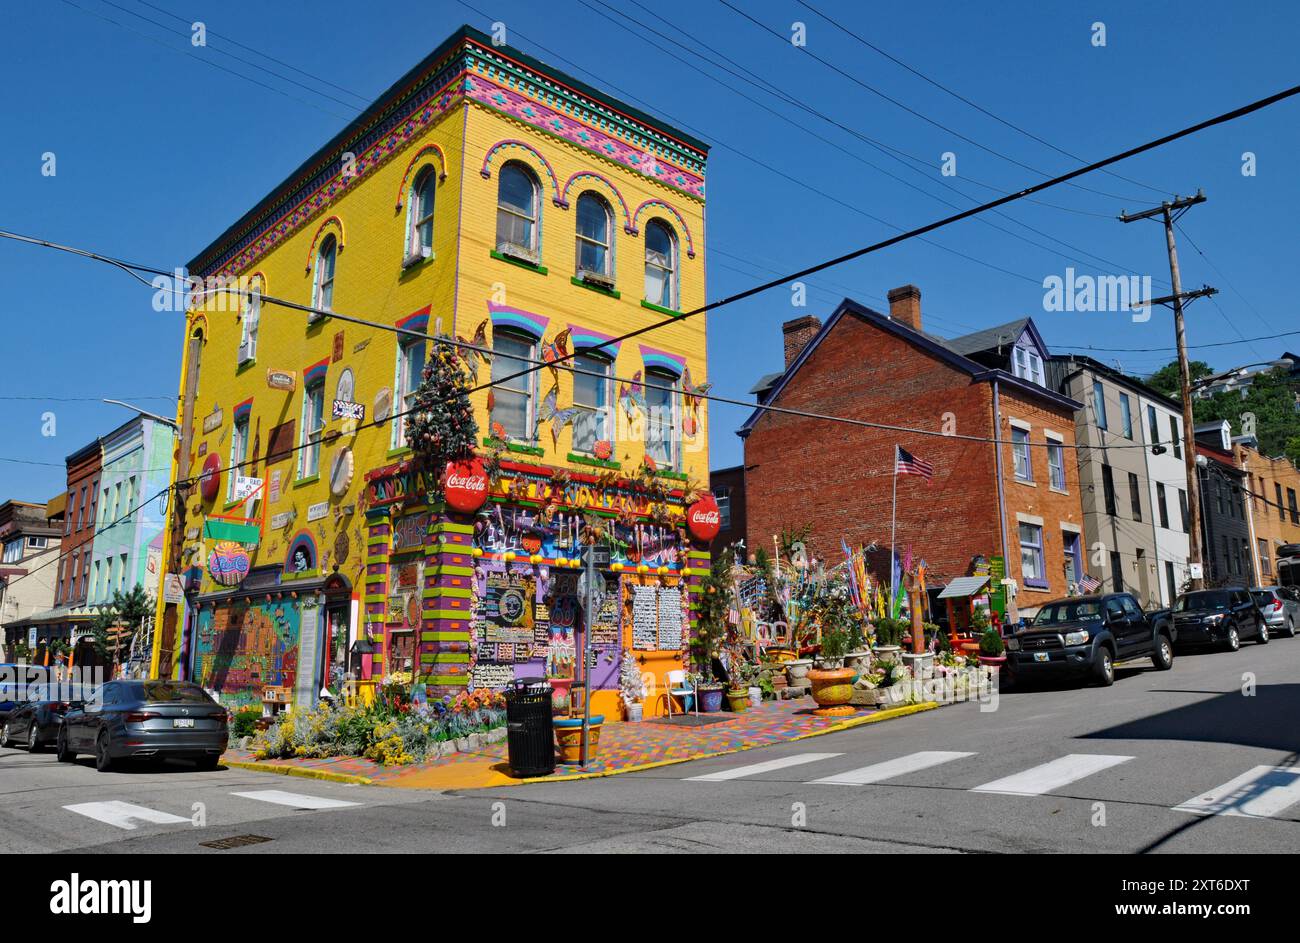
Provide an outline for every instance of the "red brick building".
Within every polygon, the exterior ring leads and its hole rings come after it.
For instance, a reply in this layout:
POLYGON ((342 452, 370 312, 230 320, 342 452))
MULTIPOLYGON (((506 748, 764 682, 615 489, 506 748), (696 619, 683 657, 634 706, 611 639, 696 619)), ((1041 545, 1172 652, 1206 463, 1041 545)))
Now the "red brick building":
POLYGON ((948 341, 922 331, 919 289, 906 285, 890 292, 891 314, 883 315, 846 298, 824 324, 809 316, 785 324, 786 370, 763 379, 755 389, 761 404, 932 432, 927 434, 859 426, 756 409, 742 427, 748 547, 768 546, 784 526, 813 525, 813 552, 832 563, 841 558, 841 537, 852 545, 875 544, 885 555, 877 572, 887 573, 895 444, 935 466, 931 484, 916 476, 899 477, 897 492, 897 547, 909 547, 927 563, 930 588, 969 573, 974 558, 1004 557, 1013 595, 1011 616, 1032 614, 1041 602, 1063 595, 1086 566, 1077 463, 1073 450, 1076 402, 1046 387, 1043 365, 1048 353, 1031 319, 1024 319, 948 341))

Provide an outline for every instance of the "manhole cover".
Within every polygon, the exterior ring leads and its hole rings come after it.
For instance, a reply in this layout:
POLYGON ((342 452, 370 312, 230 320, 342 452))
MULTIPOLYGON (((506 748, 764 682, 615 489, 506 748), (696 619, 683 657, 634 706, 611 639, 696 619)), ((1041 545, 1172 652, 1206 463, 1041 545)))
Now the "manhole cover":
POLYGON ((209 841, 201 842, 201 846, 219 850, 226 850, 239 847, 264 843, 272 841, 269 837, 247 834, 209 841))

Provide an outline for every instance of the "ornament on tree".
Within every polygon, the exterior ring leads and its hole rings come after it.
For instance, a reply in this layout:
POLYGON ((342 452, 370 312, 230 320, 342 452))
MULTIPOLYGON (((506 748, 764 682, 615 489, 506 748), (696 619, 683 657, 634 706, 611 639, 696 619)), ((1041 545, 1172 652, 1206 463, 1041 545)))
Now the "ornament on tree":
MULTIPOLYGON (((431 357, 423 372, 423 381, 414 392, 406 430, 407 442, 429 468, 443 469, 448 461, 459 461, 472 458, 478 431, 469 400, 470 385, 459 357, 452 348, 445 344, 433 343, 431 357)), ((434 488, 440 491, 442 485, 435 478, 434 488)))

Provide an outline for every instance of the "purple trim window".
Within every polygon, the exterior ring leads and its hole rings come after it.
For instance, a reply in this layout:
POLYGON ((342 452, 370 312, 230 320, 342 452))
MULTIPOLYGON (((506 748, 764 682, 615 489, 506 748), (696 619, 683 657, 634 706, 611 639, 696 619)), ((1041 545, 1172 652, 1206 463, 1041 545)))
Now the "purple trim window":
POLYGON ((1022 573, 1026 586, 1038 588, 1048 588, 1044 565, 1042 526, 1021 522, 1019 526, 1019 535, 1021 555, 1022 573))

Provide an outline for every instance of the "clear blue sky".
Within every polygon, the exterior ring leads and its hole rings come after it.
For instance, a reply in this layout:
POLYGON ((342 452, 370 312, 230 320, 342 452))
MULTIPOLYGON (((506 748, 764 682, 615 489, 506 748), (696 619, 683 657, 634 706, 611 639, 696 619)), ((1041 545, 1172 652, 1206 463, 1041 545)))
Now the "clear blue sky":
MULTIPOLYGON (((513 45, 673 121, 714 145, 708 172, 708 289, 713 299, 894 232, 866 214, 906 227, 952 212, 944 203, 863 164, 867 160, 934 196, 966 206, 990 193, 971 179, 1011 190, 1042 178, 903 111, 711 0, 642 0, 671 27, 629 0, 604 1, 689 46, 707 43, 709 64, 729 57, 808 106, 928 165, 918 174, 845 132, 656 38, 650 38, 794 121, 786 122, 646 43, 641 25, 631 34, 578 1, 469 0, 488 17, 453 1, 347 3, 93 0, 49 0, 7 8, 0 46, 5 94, 0 105, 0 225, 166 268, 189 259, 460 23, 506 22, 513 45), (227 43, 217 33, 325 78, 348 92, 322 85, 227 43), (312 86, 306 90, 213 52, 220 47, 312 86), (192 50, 187 23, 197 19, 209 28, 209 49, 192 50), (958 177, 939 177, 941 154, 956 153, 958 177), (57 176, 41 176, 46 151, 57 157, 57 176), (242 72, 253 82, 212 67, 212 62, 242 72)), ((1096 158, 1297 83, 1294 46, 1300 14, 1292 2, 1053 3, 1044 2, 868 4, 809 0, 879 47, 1008 120, 1080 157, 1096 158), (1106 25, 1106 47, 1090 42, 1095 21, 1106 25)), ((793 309, 785 288, 710 316, 710 371, 716 393, 742 397, 758 375, 781 365, 781 321, 806 312, 824 315, 846 293, 881 308, 888 288, 911 281, 921 287, 926 328, 947 336, 1031 314, 1056 352, 1088 346, 1152 348, 1173 342, 1167 315, 1138 325, 1122 314, 1045 313, 1041 280, 1072 265, 1080 272, 1151 274, 1160 294, 1168 277, 1161 230, 1155 223, 1123 225, 1108 217, 1159 201, 1158 194, 1123 180, 1096 174, 1083 183, 1119 198, 1062 187, 1042 198, 1101 217, 1018 203, 1007 215, 1073 247, 1066 250, 1002 217, 989 221, 1060 251, 1048 251, 971 220, 933 238, 958 254, 913 241, 814 279, 807 310, 793 309), (1116 263, 1102 267, 1077 249, 1116 263)), ((94 400, 109 395, 170 414, 177 386, 181 328, 176 317, 152 311, 150 290, 106 266, 0 240, 0 276, 7 359, 0 392, 0 457, 52 465, 0 464, 0 496, 43 501, 62 489, 64 456, 129 416, 94 400), (42 413, 57 416, 57 436, 42 436, 42 413)), ((1118 172, 1172 193, 1204 188, 1210 200, 1187 215, 1181 251, 1185 287, 1215 283, 1224 293, 1190 308, 1190 343, 1209 343, 1297 329, 1294 288, 1300 101, 1295 100, 1125 164, 1118 172), (1257 176, 1241 175, 1242 152, 1257 154, 1257 176)), ((1061 172, 1071 160, 962 104, 857 43, 792 0, 736 3, 783 34, 796 19, 808 23, 808 51, 968 138, 1040 170, 1061 172)), ((1300 337, 1192 352, 1218 367, 1276 358, 1300 337)), ((713 466, 740 461, 736 428, 746 410, 713 405, 713 466)), ((1171 359, 1171 352, 1092 352, 1132 372, 1147 373, 1171 359)))

